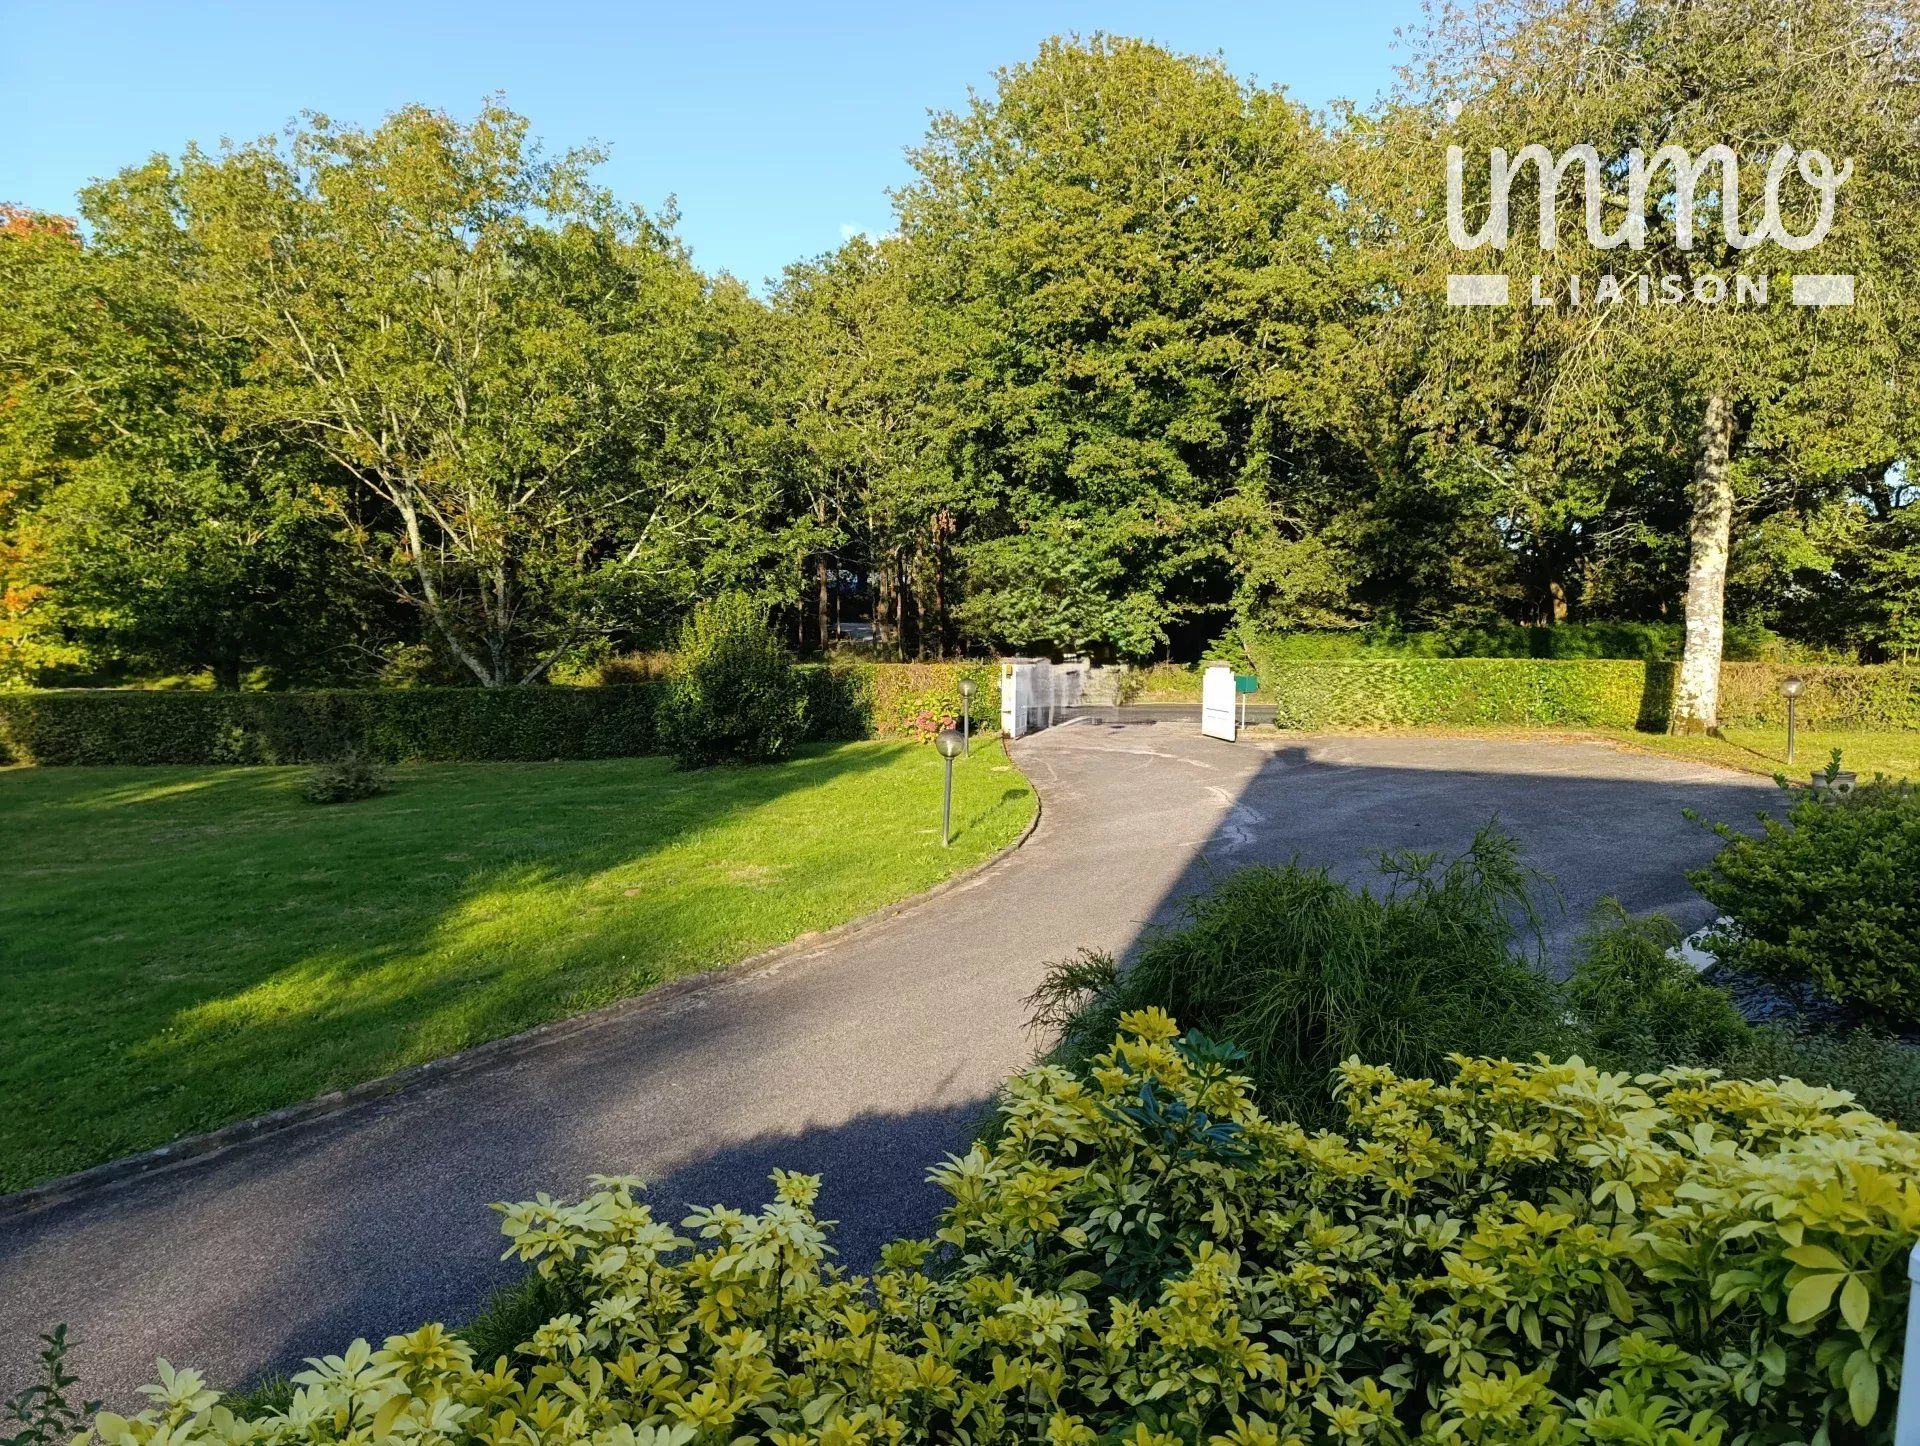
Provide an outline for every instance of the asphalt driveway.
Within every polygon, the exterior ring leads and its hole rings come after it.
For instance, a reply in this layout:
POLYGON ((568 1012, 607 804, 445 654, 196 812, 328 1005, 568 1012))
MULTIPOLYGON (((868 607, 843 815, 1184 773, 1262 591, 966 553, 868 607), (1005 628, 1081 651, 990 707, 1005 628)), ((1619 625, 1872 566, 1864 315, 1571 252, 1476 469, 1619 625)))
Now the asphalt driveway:
POLYGON ((1698 923, 1709 913, 1682 878, 1714 845, 1680 810, 1744 819, 1774 794, 1765 782, 1696 764, 1584 743, 1407 737, 1298 737, 1226 746, 1177 723, 1115 726, 1086 719, 1014 744, 1014 756, 1039 787, 1044 815, 1028 844, 957 886, 880 921, 503 1057, 80 1199, 0 1216, 0 1396, 23 1384, 35 1333, 68 1321, 84 1391, 124 1407, 156 1356, 205 1368, 223 1385, 432 1318, 459 1319, 508 1276, 488 1201, 578 1190, 591 1172, 642 1173, 665 1211, 714 1200, 755 1206, 774 1166, 824 1172, 822 1216, 839 1219, 842 1258, 864 1265, 884 1239, 925 1229, 939 1207, 924 1168, 961 1144, 998 1083, 1034 1057, 1023 1001, 1047 962, 1085 946, 1121 951, 1221 870, 1298 855, 1361 879, 1386 847, 1457 848, 1495 814, 1565 895, 1548 935, 1559 960, 1588 909, 1603 896, 1698 923))

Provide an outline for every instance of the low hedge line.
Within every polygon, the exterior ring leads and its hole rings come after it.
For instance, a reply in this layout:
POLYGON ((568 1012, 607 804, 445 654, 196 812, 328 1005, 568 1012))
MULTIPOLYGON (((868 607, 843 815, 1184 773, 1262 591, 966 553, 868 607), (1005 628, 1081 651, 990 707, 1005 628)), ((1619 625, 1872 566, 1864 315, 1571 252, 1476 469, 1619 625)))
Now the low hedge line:
POLYGON ((185 692, 93 691, 0 693, 0 757, 9 762, 43 764, 290 764, 326 761, 353 750, 380 761, 528 761, 628 756, 656 752, 655 687, 590 688, 338 690, 303 692, 185 692))
POLYGON ((970 705, 974 731, 997 728, 999 715, 998 667, 990 662, 943 662, 939 663, 852 663, 802 669, 809 674, 810 720, 821 738, 929 738, 944 724, 958 720, 963 710, 960 681, 971 678, 976 688, 970 705))
POLYGON ((1800 721, 1808 727, 1839 727, 1878 730, 1920 730, 1920 666, 1901 665, 1800 667, 1759 663, 1728 663, 1722 667, 1720 713, 1723 724, 1739 725, 1785 724, 1785 703, 1779 690, 1781 680, 1789 675, 1805 678, 1807 686, 1798 708, 1800 721))
MULTIPOLYGON (((0 763, 56 765, 231 764, 298 764, 333 760, 352 750, 381 762, 534 761, 635 756, 661 751, 655 723, 660 684, 631 685, 497 689, 440 688, 239 693, 110 691, 0 692, 0 763)), ((997 671, 991 664, 810 665, 799 669, 807 697, 806 732, 813 741, 925 737, 961 713, 959 681, 969 675, 977 684, 972 709, 976 732, 998 725, 997 671)))
MULTIPOLYGON (((1274 701, 1278 726, 1297 729, 1421 725, 1543 725, 1662 729, 1667 725, 1678 665, 1630 660, 1462 659, 1277 661, 1261 671, 1261 697, 1274 701)), ((1807 667, 1760 663, 1727 663, 1722 668, 1721 722, 1738 726, 1783 724, 1786 706, 1779 690, 1781 679, 1794 674, 1808 680, 1798 713, 1803 726, 1920 731, 1920 668, 1890 665, 1807 667)))
POLYGON ((1630 728, 1654 724, 1647 664, 1634 661, 1547 661, 1523 659, 1413 659, 1390 661, 1283 662, 1261 677, 1263 696, 1275 703, 1277 726, 1289 728, 1449 725, 1580 725, 1630 728))

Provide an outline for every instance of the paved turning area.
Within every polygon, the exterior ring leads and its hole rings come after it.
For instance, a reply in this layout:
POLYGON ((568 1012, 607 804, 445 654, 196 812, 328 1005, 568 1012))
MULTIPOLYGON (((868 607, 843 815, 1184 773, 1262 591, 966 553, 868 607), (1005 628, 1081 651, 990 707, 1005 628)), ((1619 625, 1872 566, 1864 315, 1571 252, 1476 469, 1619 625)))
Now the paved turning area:
POLYGON ((698 987, 463 1074, 442 1078, 69 1203, 0 1215, 0 1389, 23 1385, 35 1333, 68 1321, 84 1391, 126 1408, 157 1355, 201 1367, 226 1386, 432 1318, 458 1320, 510 1274, 488 1201, 579 1191, 590 1172, 637 1172, 655 1182, 655 1206, 676 1223, 688 1203, 760 1204, 774 1166, 825 1173, 821 1215, 839 1219, 842 1258, 865 1265, 883 1239, 926 1229, 940 1202, 923 1180, 926 1166, 961 1145, 998 1083, 1034 1058, 1023 1000, 1048 962, 1086 946, 1121 951, 1220 871, 1296 855, 1362 879, 1385 847, 1458 848, 1492 815, 1523 841, 1528 862, 1556 877, 1568 909, 1552 935, 1558 954, 1602 895, 1699 923, 1707 913, 1682 876, 1713 853, 1713 840, 1680 810, 1745 820, 1775 792, 1764 780, 1596 744, 1415 737, 1288 737, 1230 745, 1199 738, 1188 723, 1115 726, 1083 720, 1012 745, 1043 799, 1043 817, 1026 846, 926 902, 760 968, 716 974, 698 987))

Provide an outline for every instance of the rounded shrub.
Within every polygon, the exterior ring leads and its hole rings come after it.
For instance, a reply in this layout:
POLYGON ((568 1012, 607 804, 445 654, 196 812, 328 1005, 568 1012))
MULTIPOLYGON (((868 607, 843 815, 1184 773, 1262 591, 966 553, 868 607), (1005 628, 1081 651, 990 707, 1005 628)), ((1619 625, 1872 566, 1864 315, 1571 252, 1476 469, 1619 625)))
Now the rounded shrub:
POLYGON ((683 767, 703 767, 720 763, 769 761, 787 755, 805 734, 806 693, 791 656, 767 626, 764 610, 744 593, 727 593, 699 605, 685 624, 658 713, 658 728, 661 742, 683 767))
POLYGON ((1844 799, 1825 800, 1800 790, 1784 820, 1765 816, 1758 837, 1714 825, 1727 844, 1709 866, 1688 876, 1697 889, 1731 920, 1708 944, 1722 963, 1790 987, 1809 985, 1870 1020, 1920 1024, 1920 792, 1911 784, 1880 780, 1861 787, 1844 799))

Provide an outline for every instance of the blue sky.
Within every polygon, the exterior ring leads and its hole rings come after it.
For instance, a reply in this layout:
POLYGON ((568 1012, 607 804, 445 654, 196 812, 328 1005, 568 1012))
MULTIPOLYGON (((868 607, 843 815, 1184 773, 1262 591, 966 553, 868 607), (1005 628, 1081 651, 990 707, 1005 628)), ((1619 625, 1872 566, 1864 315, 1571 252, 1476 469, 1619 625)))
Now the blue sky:
POLYGON ((685 237, 703 267, 728 270, 757 285, 789 261, 837 246, 845 229, 887 230, 891 213, 886 192, 908 176, 902 150, 922 136, 928 111, 963 104, 969 86, 986 89, 996 67, 1028 58, 1046 35, 1097 30, 1147 36, 1185 51, 1221 53, 1236 72, 1280 85, 1316 108, 1337 97, 1371 100, 1402 58, 1393 33, 1418 19, 1418 1, 1111 4, 1020 3, 788 5, 516 4, 335 0, 312 6, 278 3, 92 3, 88 0, 0 0, 0 95, 6 96, 7 130, 0 152, 0 200, 70 212, 77 187, 155 152, 272 132, 303 108, 366 124, 412 100, 467 114, 496 89, 556 148, 594 138, 613 151, 602 178, 624 198, 652 205, 677 195, 685 237))

